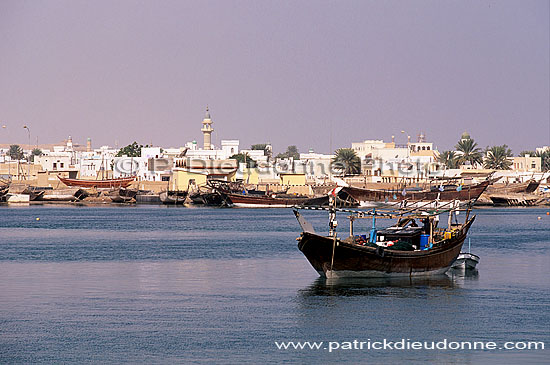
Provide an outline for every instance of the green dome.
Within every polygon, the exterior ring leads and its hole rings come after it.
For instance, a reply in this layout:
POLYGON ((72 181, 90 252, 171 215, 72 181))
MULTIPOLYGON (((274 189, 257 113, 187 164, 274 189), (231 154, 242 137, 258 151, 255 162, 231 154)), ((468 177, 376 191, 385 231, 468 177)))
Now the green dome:
POLYGON ((464 132, 461 137, 461 139, 471 139, 471 138, 468 132, 464 132))

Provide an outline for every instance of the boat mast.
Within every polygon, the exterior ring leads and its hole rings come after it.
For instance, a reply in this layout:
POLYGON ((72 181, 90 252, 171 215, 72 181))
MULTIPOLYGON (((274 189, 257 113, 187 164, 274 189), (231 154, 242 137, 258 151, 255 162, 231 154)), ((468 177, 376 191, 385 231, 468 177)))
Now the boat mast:
POLYGON ((330 195, 329 193, 329 236, 331 236, 335 237, 336 235, 336 231, 337 223, 336 219, 335 198, 332 192, 330 195))

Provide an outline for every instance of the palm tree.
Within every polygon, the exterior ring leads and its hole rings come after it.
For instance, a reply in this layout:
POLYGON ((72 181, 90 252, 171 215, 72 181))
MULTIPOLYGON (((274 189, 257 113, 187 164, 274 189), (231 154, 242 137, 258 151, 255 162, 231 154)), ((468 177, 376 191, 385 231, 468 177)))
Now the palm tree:
POLYGON ((238 163, 246 163, 246 167, 249 168, 253 168, 257 166, 257 162, 251 158, 250 157, 247 153, 238 153, 240 154, 235 154, 229 157, 229 159, 234 159, 238 161, 238 163))
POLYGON ((512 156, 512 153, 506 144, 501 146, 493 146, 487 150, 487 155, 484 162, 484 167, 490 169, 505 170, 509 170, 512 164, 512 162, 507 158, 512 156))
POLYGON ((546 151, 538 152, 537 152, 535 156, 541 158, 541 169, 543 172, 550 171, 550 150, 544 150, 546 151))
POLYGON ((24 156, 22 148, 18 145, 10 145, 10 147, 8 153, 8 154, 12 160, 19 160, 23 159, 24 156))
POLYGON ((533 157, 536 156, 537 153, 533 151, 529 151, 525 150, 521 152, 518 155, 518 157, 524 157, 525 155, 529 155, 533 157))
POLYGON ((439 155, 438 160, 441 163, 447 167, 445 168, 452 169, 456 169, 458 166, 457 159, 458 157, 455 151, 444 151, 439 155))
POLYGON ((458 165, 462 165, 468 162, 473 166, 477 164, 481 165, 483 162, 483 155, 481 151, 477 146, 474 140, 470 138, 466 139, 461 139, 455 147, 460 154, 457 160, 458 165))
POLYGON ((335 152, 335 156, 332 161, 332 167, 336 170, 340 171, 344 175, 348 175, 359 174, 361 171, 361 161, 353 149, 345 148, 340 148, 335 152))

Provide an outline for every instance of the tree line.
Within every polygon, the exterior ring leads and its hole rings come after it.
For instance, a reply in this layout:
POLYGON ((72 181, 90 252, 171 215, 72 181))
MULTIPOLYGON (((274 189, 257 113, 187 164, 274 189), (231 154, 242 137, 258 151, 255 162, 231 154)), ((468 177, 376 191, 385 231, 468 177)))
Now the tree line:
MULTIPOLYGON (((509 158, 513 156, 511 149, 506 144, 497 146, 487 147, 483 150, 480 149, 474 139, 470 138, 466 138, 458 141, 455 147, 456 151, 443 151, 437 160, 449 169, 456 169, 466 164, 472 165, 473 167, 482 166, 487 169, 504 170, 509 170, 513 163, 509 158)), ((541 152, 527 151, 520 152, 518 156, 523 156, 528 155, 541 158, 541 171, 550 171, 550 150, 546 150, 541 152)))

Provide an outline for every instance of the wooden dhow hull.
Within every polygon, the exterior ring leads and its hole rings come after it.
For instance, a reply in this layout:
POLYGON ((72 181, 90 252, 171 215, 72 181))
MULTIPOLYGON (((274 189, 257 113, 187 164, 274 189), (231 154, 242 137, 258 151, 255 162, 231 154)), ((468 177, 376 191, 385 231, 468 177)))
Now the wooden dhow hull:
POLYGON ((425 190, 421 191, 406 191, 405 195, 398 191, 392 190, 366 189, 350 187, 344 187, 341 191, 346 193, 362 205, 367 205, 370 203, 389 203, 403 201, 412 202, 435 201, 446 202, 455 200, 466 201, 475 200, 484 192, 491 181, 487 180, 478 184, 472 185, 466 185, 458 192, 456 189, 440 191, 429 191, 425 190))
POLYGON ((159 194, 160 202, 161 200, 162 204, 171 205, 183 205, 187 197, 187 191, 164 191, 159 194))
POLYGON ((66 188, 68 189, 50 190, 45 190, 44 195, 39 199, 42 201, 60 202, 71 201, 78 201, 83 199, 87 197, 88 193, 84 190, 79 188, 66 188))
POLYGON ((288 198, 278 197, 274 197, 258 195, 248 195, 240 194, 226 193, 227 197, 231 200, 232 204, 239 207, 280 207, 284 208, 291 207, 302 204, 310 198, 304 197, 288 198))
POLYGON ((136 176, 129 177, 115 179, 93 180, 74 179, 58 177, 61 182, 68 186, 82 187, 87 188, 107 188, 128 187, 135 180, 136 176))
POLYGON ((138 192, 138 190, 132 189, 121 188, 123 187, 116 189, 106 194, 114 203, 131 203, 136 202, 136 196, 138 192))
POLYGON ((381 247, 374 248, 327 237, 304 231, 299 239, 298 247, 313 267, 321 276, 330 278, 351 277, 382 277, 427 276, 443 274, 448 270, 459 255, 468 231, 476 216, 474 216, 465 223, 459 231, 452 237, 439 243, 429 250, 415 251, 403 251, 393 250, 381 247))

